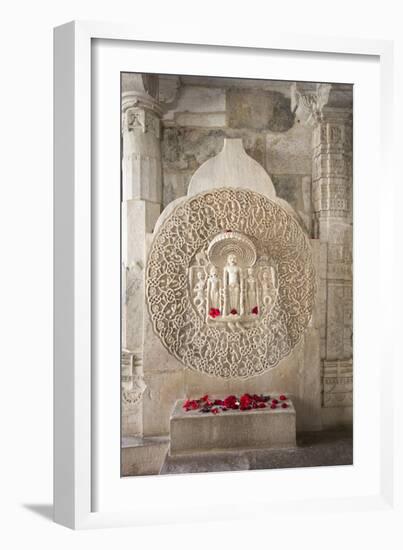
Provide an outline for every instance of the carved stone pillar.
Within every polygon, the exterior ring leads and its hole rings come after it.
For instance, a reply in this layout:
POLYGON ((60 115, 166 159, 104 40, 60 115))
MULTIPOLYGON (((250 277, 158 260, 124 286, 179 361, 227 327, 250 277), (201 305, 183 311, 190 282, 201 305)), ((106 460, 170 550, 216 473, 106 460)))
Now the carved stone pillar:
POLYGON ((346 380, 346 391, 351 393, 352 381, 352 90, 351 86, 320 84, 297 84, 293 85, 292 94, 292 105, 298 118, 313 127, 312 155, 312 190, 314 217, 314 236, 327 245, 326 277, 319 283, 326 286, 326 291, 318 294, 326 300, 321 305, 321 356, 323 360, 324 390, 324 406, 330 407, 351 405, 350 396, 342 399, 328 397, 334 387, 338 393, 346 380))
POLYGON ((145 387, 143 376, 144 317, 145 312, 144 293, 144 270, 146 258, 146 235, 152 231, 161 209, 162 188, 160 134, 160 122, 161 112, 158 102, 158 76, 126 73, 122 75, 122 264, 122 395, 123 435, 142 435, 142 397, 145 387))

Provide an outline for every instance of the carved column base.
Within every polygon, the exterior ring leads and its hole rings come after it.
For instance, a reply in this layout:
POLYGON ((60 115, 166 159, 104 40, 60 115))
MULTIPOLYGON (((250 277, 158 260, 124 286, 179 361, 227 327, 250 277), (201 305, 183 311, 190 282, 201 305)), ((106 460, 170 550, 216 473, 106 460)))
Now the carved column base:
POLYGON ((352 360, 330 361, 325 360, 323 364, 323 407, 351 407, 353 404, 353 375, 352 360))
POLYGON ((131 352, 127 350, 123 350, 121 359, 122 377, 122 428, 123 436, 141 436, 143 431, 142 402, 142 397, 146 387, 143 376, 143 371, 142 354, 138 352, 131 352))

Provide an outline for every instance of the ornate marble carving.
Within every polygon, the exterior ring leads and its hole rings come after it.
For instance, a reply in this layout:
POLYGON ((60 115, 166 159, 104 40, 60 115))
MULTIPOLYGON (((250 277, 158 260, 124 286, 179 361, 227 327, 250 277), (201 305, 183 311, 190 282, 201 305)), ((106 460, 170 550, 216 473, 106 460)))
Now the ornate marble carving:
POLYGON ((326 361, 325 359, 323 369, 323 407, 341 407, 352 406, 353 402, 353 381, 352 360, 340 361, 326 361))
POLYGON ((319 84, 304 83, 300 82, 298 83, 294 83, 291 87, 291 107, 303 121, 314 126, 320 119, 322 109, 328 101, 331 85, 318 83, 319 84))
POLYGON ((259 320, 261 315, 270 312, 277 297, 276 276, 275 268, 263 257, 258 259, 255 245, 247 236, 239 232, 227 230, 216 235, 204 250, 195 255, 195 260, 188 269, 189 284, 193 297, 193 303, 200 316, 209 324, 221 327, 225 325, 232 330, 246 326, 251 326, 259 320))
POLYGON ((219 189, 199 194, 179 204, 162 223, 153 241, 148 259, 146 288, 149 310, 154 329, 167 349, 187 367, 208 374, 226 378, 235 377, 244 378, 257 375, 277 365, 292 349, 299 340, 311 318, 314 296, 314 274, 309 241, 296 221, 280 206, 266 197, 251 191, 236 189, 219 189))
POLYGON ((122 132, 131 132, 138 128, 144 133, 148 132, 152 132, 156 138, 160 139, 160 120, 158 116, 152 112, 149 111, 142 108, 133 107, 127 109, 122 116, 122 132))
POLYGON ((125 410, 136 408, 139 404, 146 387, 143 377, 142 368, 142 357, 139 352, 135 353, 126 350, 122 350, 121 358, 122 380, 122 403, 125 410))

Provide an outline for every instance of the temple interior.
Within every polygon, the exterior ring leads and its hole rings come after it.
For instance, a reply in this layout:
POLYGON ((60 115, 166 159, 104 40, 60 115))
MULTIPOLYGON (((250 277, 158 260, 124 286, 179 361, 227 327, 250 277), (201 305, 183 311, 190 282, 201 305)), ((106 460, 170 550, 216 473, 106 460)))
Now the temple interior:
POLYGON ((352 144, 353 86, 340 84, 255 80, 214 77, 123 73, 121 90, 122 142, 122 266, 121 372, 122 400, 122 476, 352 464, 353 383, 352 342, 352 229, 353 225, 352 144))

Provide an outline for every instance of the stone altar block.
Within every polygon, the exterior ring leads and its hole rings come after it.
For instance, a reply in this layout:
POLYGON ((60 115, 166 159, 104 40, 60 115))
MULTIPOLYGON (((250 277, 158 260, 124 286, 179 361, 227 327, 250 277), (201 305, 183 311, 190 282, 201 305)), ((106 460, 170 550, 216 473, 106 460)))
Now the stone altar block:
POLYGON ((202 413, 198 410, 191 410, 187 412, 182 409, 184 400, 177 400, 170 419, 170 444, 169 455, 174 456, 186 454, 228 450, 232 451, 250 449, 288 448, 296 446, 296 412, 292 402, 289 398, 287 401, 288 407, 284 409, 280 407, 273 409, 268 408, 243 411, 239 410, 227 410, 215 415, 211 413, 202 413))

